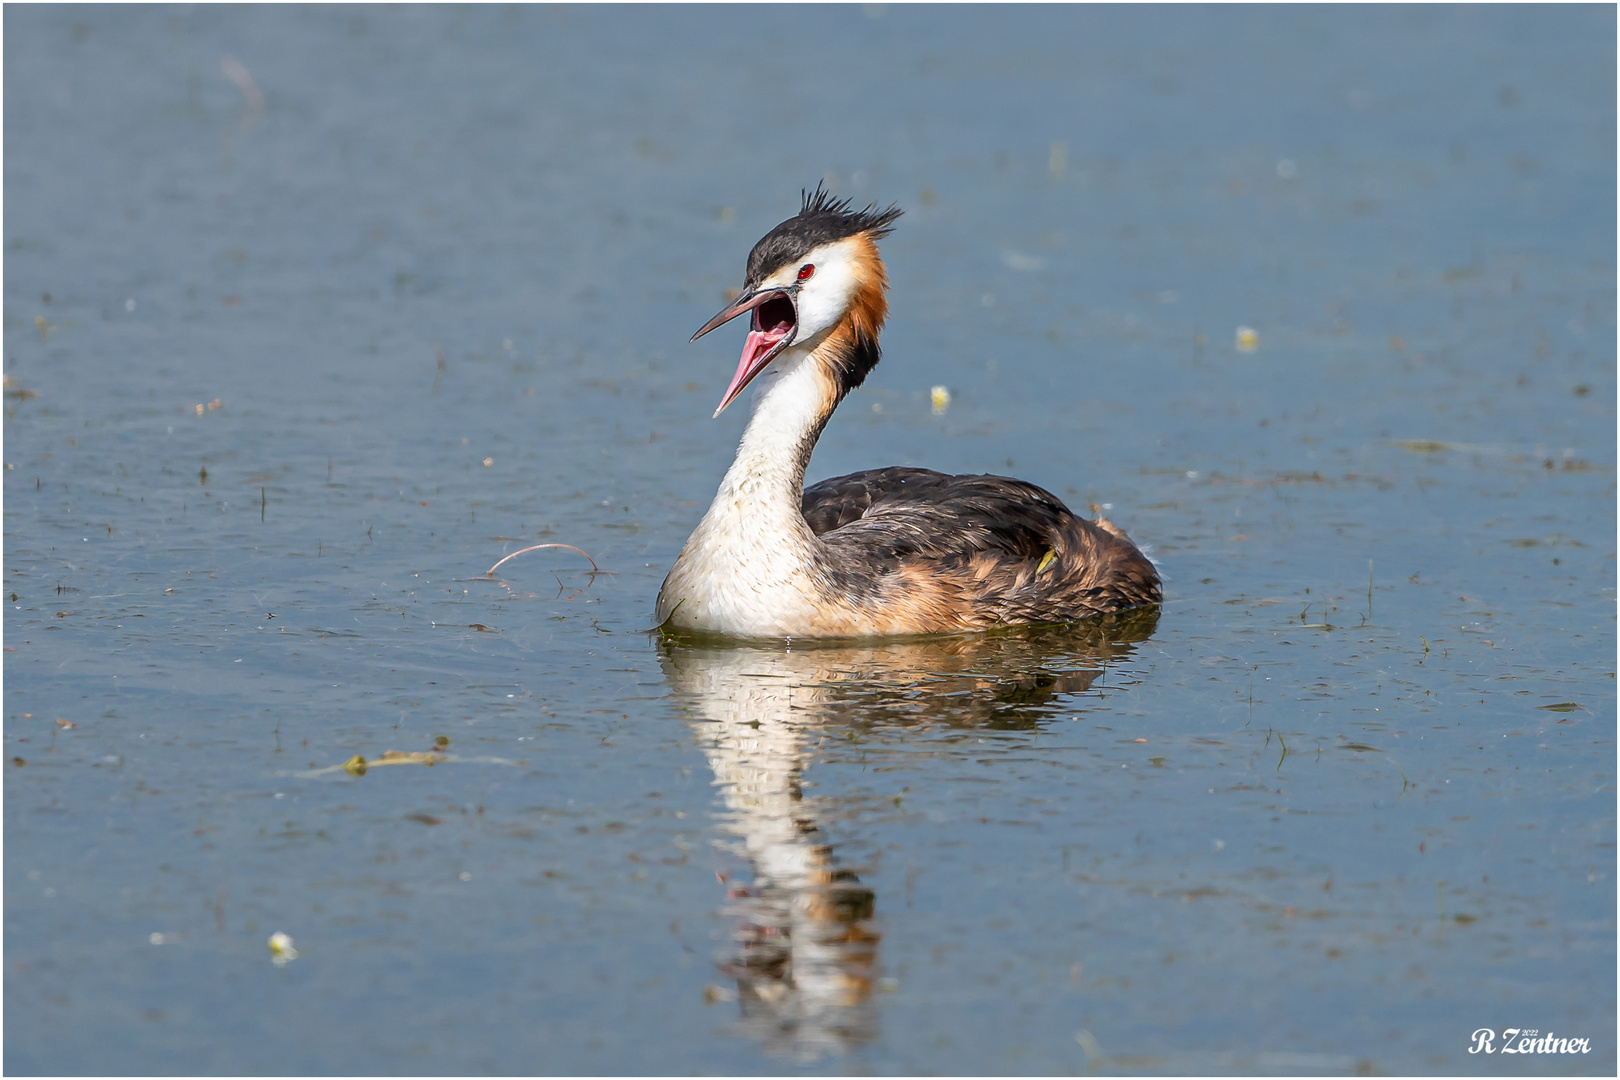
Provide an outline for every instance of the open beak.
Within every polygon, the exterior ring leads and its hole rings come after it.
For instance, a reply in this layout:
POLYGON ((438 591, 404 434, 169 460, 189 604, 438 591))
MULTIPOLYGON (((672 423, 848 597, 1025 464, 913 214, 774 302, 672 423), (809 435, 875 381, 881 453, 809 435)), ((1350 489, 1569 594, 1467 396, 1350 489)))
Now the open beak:
POLYGON ((734 303, 718 313, 693 335, 692 342, 745 312, 753 311, 750 331, 746 337, 739 365, 714 414, 716 418, 795 336, 797 328, 797 311, 790 292, 778 288, 748 291, 734 303))

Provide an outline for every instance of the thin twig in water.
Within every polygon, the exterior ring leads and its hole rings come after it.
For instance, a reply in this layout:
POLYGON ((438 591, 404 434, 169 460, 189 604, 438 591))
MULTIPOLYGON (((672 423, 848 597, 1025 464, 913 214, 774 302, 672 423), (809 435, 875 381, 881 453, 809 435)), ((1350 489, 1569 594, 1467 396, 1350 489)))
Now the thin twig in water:
POLYGON ((508 561, 520 555, 536 550, 552 548, 562 548, 575 551, 586 558, 591 564, 595 573, 608 573, 600 569, 589 554, 574 546, 562 543, 544 543, 523 548, 504 557, 490 568, 486 576, 493 578, 495 570, 508 561))
POLYGON ((586 588, 576 588, 567 597, 563 597, 563 592, 568 588, 561 581, 560 577, 553 571, 553 577, 558 583, 559 588, 553 599, 560 599, 564 602, 570 602, 586 591, 586 588))
POLYGON ((245 66, 230 53, 224 53, 219 61, 222 72, 243 92, 252 113, 263 113, 265 106, 265 99, 245 66))

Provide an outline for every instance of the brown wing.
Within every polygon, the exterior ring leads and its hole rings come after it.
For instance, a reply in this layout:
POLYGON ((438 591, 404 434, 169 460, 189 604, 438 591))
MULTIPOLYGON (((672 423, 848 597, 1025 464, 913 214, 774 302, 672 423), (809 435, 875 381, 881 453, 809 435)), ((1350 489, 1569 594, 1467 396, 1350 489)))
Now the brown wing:
POLYGON ((1065 621, 1160 602, 1160 580, 1152 565, 1112 523, 1094 524, 1077 516, 1052 494, 1024 481, 989 475, 953 476, 922 469, 892 467, 829 479, 805 489, 802 502, 804 517, 826 546, 829 585, 852 597, 887 593, 892 603, 898 587, 941 610, 941 618, 966 619, 975 625, 1065 621))

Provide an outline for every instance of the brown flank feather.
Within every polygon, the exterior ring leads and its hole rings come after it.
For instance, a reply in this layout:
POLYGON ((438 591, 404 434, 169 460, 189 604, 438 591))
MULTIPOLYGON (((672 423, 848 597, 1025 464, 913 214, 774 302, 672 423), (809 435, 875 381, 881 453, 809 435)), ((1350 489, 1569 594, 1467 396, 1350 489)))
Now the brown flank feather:
POLYGON ((892 467, 825 480, 804 490, 803 516, 817 537, 822 594, 828 598, 827 626, 847 627, 853 635, 930 633, 1034 623, 1067 622, 1158 603, 1163 598, 1158 573, 1112 522, 1092 523, 1076 515, 1051 493, 1023 481, 997 476, 952 476, 922 469, 892 467))

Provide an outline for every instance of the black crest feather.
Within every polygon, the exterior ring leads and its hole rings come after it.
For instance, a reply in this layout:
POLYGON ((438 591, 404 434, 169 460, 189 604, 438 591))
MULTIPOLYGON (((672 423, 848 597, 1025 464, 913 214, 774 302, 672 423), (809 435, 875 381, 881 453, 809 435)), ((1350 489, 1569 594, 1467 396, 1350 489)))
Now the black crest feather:
POLYGON ((787 263, 796 261, 816 247, 863 233, 869 233, 873 239, 880 239, 891 233, 893 222, 904 212, 894 205, 880 211, 874 203, 859 211, 850 210, 851 199, 836 199, 819 183, 814 192, 803 190, 801 210, 798 215, 781 223, 764 236, 753 248, 748 259, 745 284, 751 288, 787 263))
POLYGON ((799 218, 822 216, 840 218, 848 229, 847 236, 862 232, 871 232, 874 239, 884 238, 892 231, 892 223, 904 212, 892 203, 886 210, 878 211, 874 203, 859 211, 850 211, 851 198, 835 199, 819 181, 815 192, 801 189, 802 203, 799 218))

